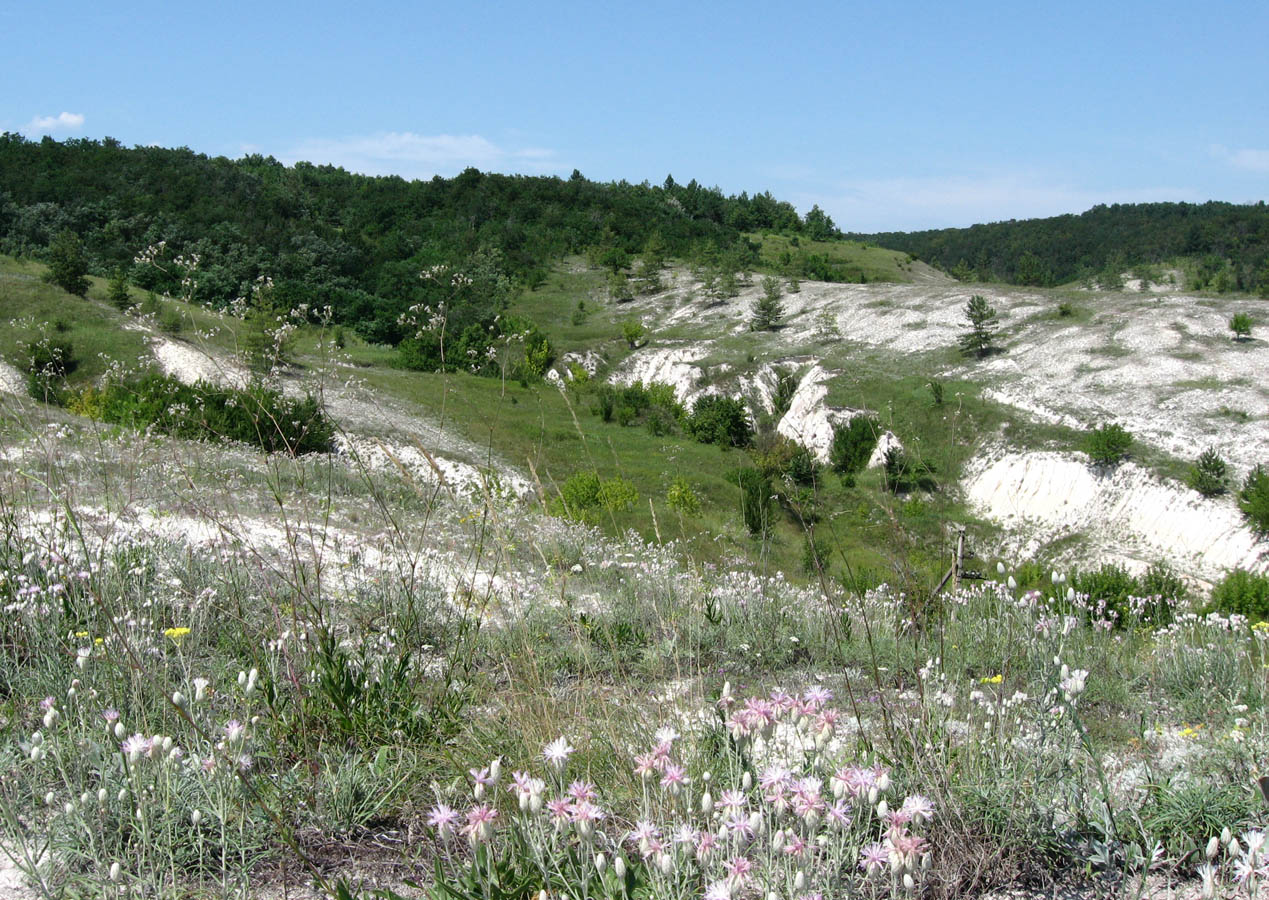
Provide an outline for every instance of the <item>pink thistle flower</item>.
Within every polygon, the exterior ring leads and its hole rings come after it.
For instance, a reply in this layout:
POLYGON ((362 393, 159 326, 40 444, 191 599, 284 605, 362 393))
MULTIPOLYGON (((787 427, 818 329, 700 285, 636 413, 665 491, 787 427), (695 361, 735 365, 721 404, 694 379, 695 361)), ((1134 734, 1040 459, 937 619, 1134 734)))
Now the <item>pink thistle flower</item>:
POLYGON ((759 785, 764 791, 786 786, 790 783, 792 774, 789 769, 774 764, 766 767, 759 776, 759 785))
POLYGON ((843 800, 839 800, 831 806, 827 808, 827 815, 829 819, 833 824, 843 828, 848 827, 851 823, 852 807, 843 800))
POLYGON ((455 832, 456 827, 460 819, 458 812, 444 803, 439 803, 429 811, 427 821, 428 825, 435 828, 439 837, 444 840, 448 840, 455 832))
POLYGON ((647 820, 639 820, 628 836, 629 839, 639 844, 659 838, 660 834, 659 828, 653 823, 647 820))
POLYGON ((634 772, 641 778, 650 778, 654 776, 658 770, 657 759, 652 753, 635 756, 635 765, 634 772))
POLYGON ((695 845, 695 854, 698 859, 705 860, 709 858, 713 851, 717 842, 717 837, 713 832, 703 830, 698 833, 695 845))
POLYGON ((789 840, 785 846, 783 852, 787 855, 801 858, 806 856, 810 846, 806 840, 801 836, 795 833, 789 840))
POLYGON ((747 801, 745 795, 741 791, 733 789, 724 789, 720 795, 717 802, 717 806, 725 812, 735 812, 745 809, 747 805, 747 801))
POLYGON ((570 821, 574 823, 591 822, 597 822, 606 817, 603 809, 587 799, 582 799, 568 806, 568 813, 570 821))
POLYGON ((568 796, 578 801, 591 801, 596 800, 598 796, 595 786, 582 780, 575 780, 570 785, 567 791, 568 796))
POLYGON ((499 814, 497 809, 487 804, 480 804, 467 811, 465 824, 460 831, 474 845, 487 842, 492 836, 494 824, 499 814))
POLYGON ((832 691, 821 685, 815 685, 808 688, 804 693, 803 697, 804 701, 815 705, 817 709, 822 707, 833 699, 833 695, 832 691))
POLYGON ((872 875, 883 870, 889 864, 889 851, 883 844, 874 842, 861 850, 859 866, 868 875, 872 875))
POLYGON ((932 818, 934 813, 934 803, 924 795, 916 794, 906 797, 901 808, 910 814, 913 821, 919 824, 932 818))
POLYGON ((744 840, 751 840, 754 836, 754 830, 747 816, 742 812, 738 811, 728 816, 724 819, 724 825, 728 831, 744 840))
POLYGON ((686 785, 688 781, 685 770, 682 766, 667 761, 663 770, 663 776, 660 782, 661 786, 676 791, 686 785))
POLYGON ((572 804, 568 798, 556 798, 547 802, 546 807, 553 821, 558 824, 566 822, 570 819, 572 812, 572 804))
POLYGON ((731 859, 726 865, 727 881, 733 885, 742 886, 747 882, 754 867, 754 863, 742 855, 731 859))

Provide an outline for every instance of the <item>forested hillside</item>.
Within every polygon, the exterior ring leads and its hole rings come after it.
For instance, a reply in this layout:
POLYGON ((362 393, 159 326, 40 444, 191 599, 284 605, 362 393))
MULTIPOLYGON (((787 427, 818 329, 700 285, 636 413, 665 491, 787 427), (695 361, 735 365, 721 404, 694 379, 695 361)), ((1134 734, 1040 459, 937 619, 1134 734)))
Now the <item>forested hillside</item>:
POLYGON ((1251 206, 1212 201, 1204 204, 1167 203, 1099 205, 1081 214, 917 232, 896 232, 850 236, 909 253, 964 280, 1002 281, 1025 285, 1059 284, 1079 279, 1113 282, 1124 270, 1181 261, 1186 271, 1187 287, 1200 290, 1269 292, 1269 210, 1263 201, 1251 206))
POLYGON ((16 134, 0 135, 0 252, 45 259, 56 236, 70 231, 81 241, 89 272, 106 276, 123 267, 129 280, 142 287, 177 293, 181 274, 175 268, 133 264, 137 253, 163 240, 168 258, 198 256, 198 272, 192 300, 219 307, 247 294, 260 277, 272 278, 278 304, 332 308, 336 321, 354 325, 372 339, 394 343, 401 339, 399 316, 412 305, 442 302, 436 284, 419 278, 421 271, 437 266, 475 270, 535 287, 552 262, 565 255, 585 252, 617 274, 630 265, 635 254, 670 255, 732 272, 754 264, 758 248, 742 235, 767 228, 819 240, 837 235, 832 221, 816 207, 801 219, 792 205, 766 194, 729 196, 691 181, 684 186, 667 177, 663 185, 591 182, 575 171, 570 179, 485 174, 470 168, 456 177, 419 181, 355 175, 331 166, 283 165, 271 157, 212 158, 185 148, 126 147, 111 139, 31 142, 16 134))

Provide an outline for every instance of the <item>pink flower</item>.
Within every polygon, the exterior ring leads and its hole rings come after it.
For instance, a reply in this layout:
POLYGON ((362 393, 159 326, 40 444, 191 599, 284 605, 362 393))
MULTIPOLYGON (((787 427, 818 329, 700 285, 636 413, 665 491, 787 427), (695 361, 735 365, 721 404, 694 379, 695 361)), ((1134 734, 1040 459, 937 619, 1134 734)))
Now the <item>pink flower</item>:
POLYGON ((641 778, 649 778, 654 776, 658 770, 658 759, 652 754, 635 755, 635 767, 634 772, 641 778))
POLYGON ((571 783, 567 791, 568 795, 575 800, 580 801, 597 799, 597 794, 595 786, 584 781, 576 780, 571 783))
POLYGON ((439 803, 430 810, 427 821, 429 825, 436 829, 439 837, 446 840, 453 835, 460 817, 456 810, 443 803, 439 803))
POLYGON ((747 805, 747 801, 745 796, 741 791, 733 789, 725 789, 720 795, 717 802, 717 806, 722 810, 726 812, 735 812, 745 809, 747 805))
POLYGON ((556 798, 547 802, 546 807, 553 821, 560 823, 566 822, 570 819, 572 812, 572 804, 568 798, 556 798))
POLYGON ((887 866, 889 861, 889 851, 883 844, 874 842, 861 850, 859 867, 869 875, 875 874, 887 866))
POLYGON ((667 762, 663 770, 663 776, 661 780, 661 786, 676 790, 687 784, 688 780, 684 768, 681 766, 673 763, 667 762))
POLYGON ((804 693, 803 701, 813 704, 817 709, 822 707, 833 699, 833 695, 832 691, 821 685, 815 685, 808 688, 804 693))
POLYGON ((741 886, 749 879, 750 874, 754 867, 753 863, 744 856, 733 857, 726 865, 727 879, 732 885, 741 886))
POLYGON ((486 842, 492 837, 494 823, 498 817, 498 810, 486 804, 480 804, 467 811, 465 824, 460 831, 474 845, 486 842))
POLYGON ((702 830, 698 834, 695 846, 695 854, 698 859, 707 860, 712 853, 718 838, 713 832, 702 830))

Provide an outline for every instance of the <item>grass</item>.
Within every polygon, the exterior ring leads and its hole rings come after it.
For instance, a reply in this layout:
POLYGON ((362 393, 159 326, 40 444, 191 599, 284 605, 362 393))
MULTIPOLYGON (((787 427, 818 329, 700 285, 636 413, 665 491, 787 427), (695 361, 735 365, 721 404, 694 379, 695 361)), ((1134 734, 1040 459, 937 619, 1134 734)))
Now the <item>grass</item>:
POLYGON ((783 254, 787 253, 794 257, 801 253, 825 256, 832 262, 860 274, 869 282, 909 282, 913 280, 910 272, 911 262, 907 254, 854 241, 819 241, 796 239, 777 234, 766 233, 746 235, 749 240, 760 242, 759 256, 763 266, 774 271, 780 271, 783 254))

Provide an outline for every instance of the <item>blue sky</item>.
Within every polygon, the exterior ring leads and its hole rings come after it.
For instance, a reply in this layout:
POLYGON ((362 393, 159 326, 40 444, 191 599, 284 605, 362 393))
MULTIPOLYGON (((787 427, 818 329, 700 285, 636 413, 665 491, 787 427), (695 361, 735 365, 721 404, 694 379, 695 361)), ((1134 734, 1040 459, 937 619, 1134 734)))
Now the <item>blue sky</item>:
POLYGON ((1081 211, 1097 203, 1167 200, 1260 201, 1269 192, 1269 4, 1263 2, 881 3, 464 3, 128 3, 122 12, 107 3, 49 1, 0 7, 0 129, 34 137, 114 137, 127 144, 158 144, 235 157, 254 152, 410 177, 453 174, 470 165, 487 171, 568 174, 576 168, 595 180, 697 180, 730 192, 767 190, 805 210, 817 202, 846 230, 918 229, 1081 211))

